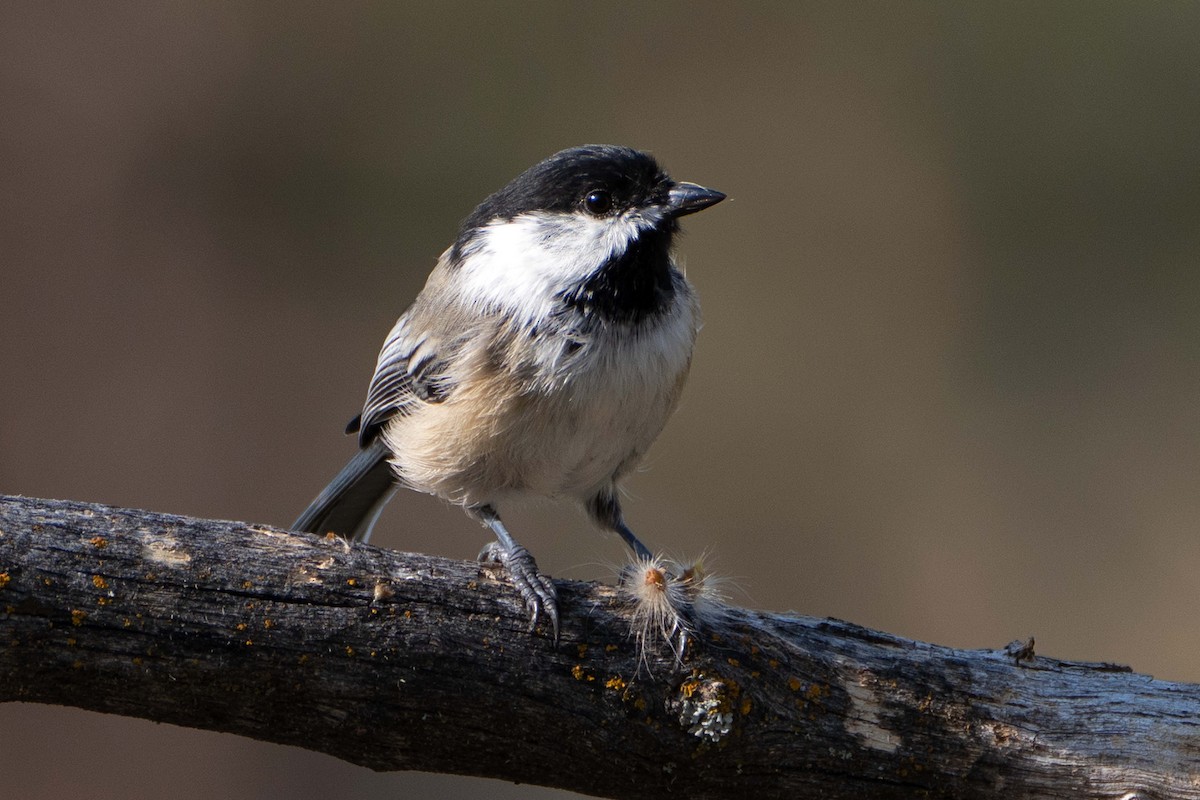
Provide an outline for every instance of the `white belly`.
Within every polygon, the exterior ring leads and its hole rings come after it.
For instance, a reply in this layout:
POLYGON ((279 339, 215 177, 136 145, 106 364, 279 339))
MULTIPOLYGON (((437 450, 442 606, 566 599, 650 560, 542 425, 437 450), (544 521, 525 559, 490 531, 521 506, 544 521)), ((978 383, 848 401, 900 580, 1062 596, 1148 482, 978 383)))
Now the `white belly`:
POLYGON ((638 335, 597 334, 572 359, 561 356, 562 342, 545 342, 545 351, 522 374, 519 392, 511 372, 468 369, 444 402, 418 406, 410 416, 393 418, 384 430, 398 478, 408 486, 466 506, 495 505, 529 496, 588 499, 636 467, 672 412, 688 369, 697 323, 696 307, 689 296, 657 326, 638 335))

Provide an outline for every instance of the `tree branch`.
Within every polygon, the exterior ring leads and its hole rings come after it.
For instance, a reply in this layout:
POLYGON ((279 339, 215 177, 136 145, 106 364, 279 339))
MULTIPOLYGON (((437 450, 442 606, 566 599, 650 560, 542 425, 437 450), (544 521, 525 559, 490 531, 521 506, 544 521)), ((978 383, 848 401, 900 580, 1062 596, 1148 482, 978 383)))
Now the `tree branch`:
POLYGON ((1061 662, 1014 649, 964 651, 915 642, 841 622, 725 608, 703 617, 680 665, 667 646, 640 655, 630 635, 629 610, 611 587, 560 580, 562 636, 556 646, 544 629, 528 633, 526 613, 511 585, 485 567, 256 526, 76 503, 0 496, 0 700, 55 703, 236 734, 316 750, 378 770, 412 769, 503 778, 623 799, 670 792, 687 797, 772 796, 839 798, 955 797, 1200 798, 1200 686, 1161 682, 1112 665, 1061 662))

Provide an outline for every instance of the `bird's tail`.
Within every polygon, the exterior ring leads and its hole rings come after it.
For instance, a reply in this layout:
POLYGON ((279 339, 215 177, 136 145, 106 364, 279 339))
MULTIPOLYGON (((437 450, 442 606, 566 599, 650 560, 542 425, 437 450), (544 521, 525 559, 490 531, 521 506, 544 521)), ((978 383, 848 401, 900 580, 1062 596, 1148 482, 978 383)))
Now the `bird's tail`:
POLYGON ((291 527, 295 530, 323 534, 332 532, 352 540, 367 540, 380 513, 395 492, 395 480, 388 459, 388 447, 377 438, 356 454, 320 493, 291 527))

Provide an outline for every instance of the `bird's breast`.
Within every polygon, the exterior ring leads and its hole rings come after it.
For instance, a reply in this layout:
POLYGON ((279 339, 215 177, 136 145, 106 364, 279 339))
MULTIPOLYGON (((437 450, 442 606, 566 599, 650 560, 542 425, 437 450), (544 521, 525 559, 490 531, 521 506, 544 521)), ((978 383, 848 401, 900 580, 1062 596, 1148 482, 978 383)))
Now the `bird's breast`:
POLYGON ((698 324, 697 306, 688 291, 669 312, 654 321, 633 326, 580 326, 561 319, 538 330, 498 338, 465 354, 454 393, 442 403, 421 406, 408 416, 392 419, 384 434, 392 450, 397 475, 410 486, 465 505, 500 504, 511 498, 526 496, 587 498, 636 467, 674 409, 687 373, 698 324))

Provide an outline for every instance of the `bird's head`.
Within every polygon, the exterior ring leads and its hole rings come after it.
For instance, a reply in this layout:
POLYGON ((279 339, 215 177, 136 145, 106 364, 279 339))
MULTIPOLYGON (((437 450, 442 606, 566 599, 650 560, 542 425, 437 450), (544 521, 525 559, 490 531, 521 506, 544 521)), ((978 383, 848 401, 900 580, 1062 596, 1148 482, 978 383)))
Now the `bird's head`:
POLYGON ((587 145, 564 150, 533 166, 482 202, 463 223, 449 255, 448 267, 461 271, 459 284, 466 299, 518 314, 531 322, 563 302, 620 320, 639 320, 655 312, 669 297, 674 274, 670 248, 681 217, 699 211, 725 199, 723 193, 694 184, 674 181, 649 154, 623 146, 587 145))

